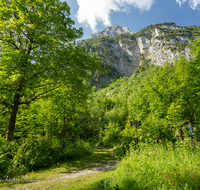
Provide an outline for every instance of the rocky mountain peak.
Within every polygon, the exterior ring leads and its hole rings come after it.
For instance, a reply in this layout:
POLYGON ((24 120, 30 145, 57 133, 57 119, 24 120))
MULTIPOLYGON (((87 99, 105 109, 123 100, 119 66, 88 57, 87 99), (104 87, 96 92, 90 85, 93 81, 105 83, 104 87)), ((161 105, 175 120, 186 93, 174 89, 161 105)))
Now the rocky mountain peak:
POLYGON ((93 54, 97 55, 102 60, 100 64, 104 69, 109 69, 111 72, 107 75, 101 75, 97 72, 94 76, 94 80, 97 81, 104 82, 109 81, 109 77, 114 77, 120 75, 127 76, 127 77, 131 76, 136 69, 141 65, 149 64, 162 65, 166 62, 174 62, 174 59, 178 58, 179 54, 184 55, 189 58, 190 56, 190 50, 189 41, 196 38, 195 34, 200 35, 200 26, 178 26, 172 22, 167 23, 159 23, 154 25, 150 25, 144 28, 136 33, 130 30, 126 27, 114 25, 103 30, 102 32, 91 35, 90 39, 84 40, 77 42, 77 45, 85 46, 93 54), (111 36, 108 38, 99 38, 104 36, 111 36), (121 34, 128 34, 126 35, 119 35, 121 34))
POLYGON ((113 25, 110 27, 108 27, 101 32, 92 34, 90 37, 90 39, 93 39, 98 38, 104 36, 108 36, 112 37, 122 34, 134 34, 135 32, 130 30, 126 27, 125 27, 118 25, 113 25))

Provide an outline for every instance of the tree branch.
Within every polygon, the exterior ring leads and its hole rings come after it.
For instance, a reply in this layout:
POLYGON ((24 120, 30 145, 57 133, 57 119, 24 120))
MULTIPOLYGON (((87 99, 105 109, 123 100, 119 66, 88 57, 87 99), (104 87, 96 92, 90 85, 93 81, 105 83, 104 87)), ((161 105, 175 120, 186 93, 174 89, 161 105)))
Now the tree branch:
POLYGON ((18 105, 27 104, 28 104, 33 101, 37 99, 38 97, 43 95, 56 89, 60 87, 62 85, 57 86, 57 87, 44 92, 37 95, 33 98, 30 100, 26 102, 22 102, 18 105))
POLYGON ((12 106, 8 103, 4 101, 0 101, 0 104, 3 104, 10 107, 12 106))
MULTIPOLYGON (((9 35, 10 33, 11 40, 9 41, 10 40, 6 41, 9 42, 13 45, 14 45, 16 49, 18 49, 20 48, 16 45, 14 39, 13 41, 13 36, 10 31, 9 35)), ((3 39, 3 41, 4 41, 4 40, 3 39)))
POLYGON ((33 75, 27 79, 25 80, 25 84, 26 83, 40 74, 45 71, 49 69, 47 68, 46 68, 41 71, 33 75))
POLYGON ((28 88, 39 88, 47 85, 54 84, 59 84, 56 82, 51 82, 53 83, 47 83, 42 85, 31 87, 28 88))

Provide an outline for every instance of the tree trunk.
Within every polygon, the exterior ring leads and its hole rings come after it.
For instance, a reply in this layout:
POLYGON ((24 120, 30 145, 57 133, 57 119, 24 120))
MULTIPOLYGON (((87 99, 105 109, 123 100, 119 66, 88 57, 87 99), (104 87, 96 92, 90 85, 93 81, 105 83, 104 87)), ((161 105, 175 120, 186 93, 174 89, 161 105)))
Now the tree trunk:
POLYGON ((20 94, 21 93, 17 92, 14 97, 14 101, 12 106, 11 108, 11 112, 9 121, 8 128, 6 136, 6 140, 8 141, 12 141, 14 136, 14 132, 15 128, 16 118, 19 106, 20 94))
POLYGON ((162 136, 158 135, 157 143, 160 143, 161 137, 162 136))
POLYGON ((183 136, 183 132, 182 129, 179 129, 180 136, 180 140, 183 141, 184 140, 183 136))
POLYGON ((66 105, 64 105, 63 119, 63 124, 62 135, 64 138, 68 138, 69 140, 69 138, 66 126, 66 105))

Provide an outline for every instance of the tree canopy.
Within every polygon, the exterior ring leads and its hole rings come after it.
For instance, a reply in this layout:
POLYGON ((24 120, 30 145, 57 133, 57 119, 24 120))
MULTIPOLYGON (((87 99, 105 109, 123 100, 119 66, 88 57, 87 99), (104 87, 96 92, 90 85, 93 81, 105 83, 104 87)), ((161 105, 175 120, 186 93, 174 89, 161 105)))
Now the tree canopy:
POLYGON ((77 47, 75 44, 75 39, 80 38, 83 33, 82 28, 79 29, 73 28, 74 22, 70 17, 70 9, 66 2, 61 2, 58 0, 45 1, 47 0, 0 0, 0 98, 0 110, 7 120, 8 128, 6 138, 9 141, 13 139, 17 114, 19 109, 24 105, 28 105, 33 101, 53 95, 55 90, 67 85, 73 91, 79 90, 80 91, 85 90, 83 83, 83 79, 89 80, 91 76, 88 71, 95 71, 98 67, 98 59, 91 56, 84 47, 77 47))

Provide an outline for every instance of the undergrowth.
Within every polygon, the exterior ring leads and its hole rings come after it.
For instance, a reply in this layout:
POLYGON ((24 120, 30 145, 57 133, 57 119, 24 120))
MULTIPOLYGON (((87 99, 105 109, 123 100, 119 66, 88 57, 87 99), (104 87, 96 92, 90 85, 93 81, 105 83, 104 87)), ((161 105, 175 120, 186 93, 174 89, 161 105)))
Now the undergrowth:
POLYGON ((25 174, 29 171, 33 171, 56 164, 57 162, 64 161, 75 160, 90 154, 93 153, 88 143, 82 142, 84 141, 78 140, 72 143, 66 140, 62 139, 55 138, 49 139, 45 137, 37 136, 31 136, 28 138, 24 139, 21 143, 0 141, 0 178, 7 176, 12 177, 25 174))
POLYGON ((157 144, 153 144, 147 145, 142 143, 138 149, 132 149, 128 155, 122 159, 123 160, 119 163, 112 181, 112 186, 117 185, 125 190, 135 189, 133 190, 141 189, 157 189, 155 190, 164 189, 174 189, 178 190, 189 189, 200 189, 200 172, 199 168, 200 164, 200 147, 197 145, 189 145, 189 143, 183 142, 179 142, 174 145, 169 143, 167 145, 157 144))

